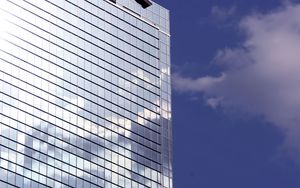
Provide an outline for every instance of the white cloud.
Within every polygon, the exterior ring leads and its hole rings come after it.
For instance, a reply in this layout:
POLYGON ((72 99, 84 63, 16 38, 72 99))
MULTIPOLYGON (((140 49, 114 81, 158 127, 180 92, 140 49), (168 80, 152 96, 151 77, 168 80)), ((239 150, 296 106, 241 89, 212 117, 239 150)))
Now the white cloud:
POLYGON ((220 102, 221 100, 222 102, 222 98, 218 97, 211 97, 206 100, 207 105, 214 109, 218 107, 220 102))
POLYGON ((207 103, 214 108, 220 106, 225 109, 238 109, 246 112, 264 117, 268 121, 281 128, 286 136, 285 145, 289 152, 293 152, 300 162, 300 5, 287 4, 277 10, 266 14, 260 14, 256 13, 245 18, 240 22, 239 26, 242 32, 246 33, 246 38, 243 44, 240 48, 228 48, 218 51, 213 61, 219 66, 224 66, 225 70, 220 77, 207 76, 195 79, 187 78, 177 74, 174 77, 174 85, 176 90, 180 92, 198 92, 203 94, 207 103))
POLYGON ((211 9, 211 17, 216 21, 225 21, 229 18, 233 16, 236 12, 236 6, 232 6, 228 8, 224 7, 217 6, 213 6, 211 9))
POLYGON ((225 74, 221 74, 223 75, 219 77, 215 77, 209 76, 203 77, 196 79, 182 77, 180 74, 174 74, 173 76, 174 86, 177 91, 184 92, 188 91, 195 92, 200 92, 208 90, 210 88, 216 84, 223 81, 225 78, 226 77, 225 74))

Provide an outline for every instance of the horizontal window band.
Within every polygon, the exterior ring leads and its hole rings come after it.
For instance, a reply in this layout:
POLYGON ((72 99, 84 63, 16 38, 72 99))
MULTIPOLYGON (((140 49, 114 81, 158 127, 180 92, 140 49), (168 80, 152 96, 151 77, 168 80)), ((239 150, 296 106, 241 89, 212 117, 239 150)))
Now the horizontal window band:
MULTIPOLYGON (((135 66, 138 66, 131 63, 131 62, 112 53, 92 42, 85 39, 85 38, 73 33, 58 25, 53 23, 46 19, 28 10, 23 8, 18 5, 15 6, 18 6, 24 10, 25 10, 44 20, 69 33, 72 35, 73 35, 101 49, 106 52, 111 54, 121 59, 126 62, 135 66)), ((13 16, 45 32, 61 40, 65 41, 66 40, 62 39, 55 35, 23 19, 1 8, 0 9, 13 16)), ((143 61, 144 60, 136 59, 139 61, 146 64, 147 65, 158 71, 159 71, 159 69, 152 65, 143 61)), ((158 78, 159 76, 156 75, 151 72, 140 67, 139 68, 158 78)), ((16 24, 17 23, 9 22, 11 23, 28 31, 27 29, 24 28, 16 24)), ((76 47, 77 48, 82 49, 77 46, 69 42, 66 42, 69 44, 76 47)), ((110 44, 96 37, 92 36, 93 37, 98 39, 106 44, 110 44)), ((132 57, 133 58, 137 58, 132 56, 132 55, 120 50, 121 51, 126 54, 132 57)), ((88 53, 93 56, 97 58, 99 58, 99 57, 94 55, 89 52, 86 53, 88 53)), ((85 31, 74 26, 76 28, 82 31, 82 32, 86 33, 85 31)), ((63 19, 62 21, 67 24, 63 19)), ((108 62, 103 59, 102 60, 106 62, 108 62)), ((30 31, 29 32, 33 33, 34 32, 30 31)), ((86 52, 86 50, 82 50, 84 51, 86 52)), ((114 47, 116 46, 111 46, 114 47)), ((13 2, 12 4, 14 4, 13 2)))
MULTIPOLYGON (((51 188, 51 187, 45 184, 39 182, 35 180, 29 178, 23 175, 17 173, 9 169, 4 168, 0 166, 0 169, 5 170, 8 172, 12 173, 19 176, 23 178, 25 178, 38 184, 40 184, 46 187, 51 188)), ((18 188, 22 188, 20 187, 19 187, 6 181, 4 181, 0 179, 0 182, 2 182, 10 185, 11 186, 18 188)), ((1 160, 5 160, 7 163, 11 163, 17 166, 21 166, 16 163, 9 161, 6 159, 4 159, 0 157, 1 160)), ((0 146, 4 147, 6 146, 2 146, 0 143, 0 146)), ((29 170, 30 169, 26 168, 25 169, 29 170)), ((23 168, 25 167, 21 167, 23 168)), ((49 179, 51 179, 50 177, 49 179)))
MULTIPOLYGON (((2 40, 4 40, 11 44, 36 56, 37 56, 42 59, 69 72, 85 80, 85 77, 84 77, 73 72, 74 71, 66 70, 63 66, 59 65, 58 65, 49 60, 30 51, 29 50, 19 46, 16 44, 9 41, 5 39, 2 40)), ((157 115, 159 115, 160 114, 150 109, 144 105, 140 104, 129 99, 113 91, 109 91, 112 93, 126 100, 131 100, 129 101, 148 110, 156 114, 157 115)), ((12 54, 10 54, 10 53, 0 49, 0 51, 1 51, 10 55, 11 56, 31 65, 38 68, 39 69, 46 72, 48 71, 46 71, 36 66, 29 62, 27 62, 12 54)), ((101 98, 90 91, 82 88, 81 87, 74 84, 74 83, 64 80, 60 78, 62 80, 74 86, 84 90, 85 91, 97 97, 101 98)), ((132 93, 126 90, 125 91, 138 98, 139 98, 143 99, 141 100, 147 102, 154 106, 159 108, 159 106, 155 105, 155 104, 144 99, 145 98, 138 97, 138 95, 132 93)), ((87 80, 91 83, 97 86, 106 90, 108 89, 94 81, 90 80, 87 80)), ((112 85, 118 88, 122 89, 124 88, 121 88, 117 85, 104 79, 98 77, 99 79, 112 85)), ((157 123, 149 120, 151 122, 159 126, 157 123)), ((76 66, 78 68, 84 71, 86 70, 76 66)), ((55 77, 57 76, 48 72, 49 74, 50 74, 55 77)), ((93 74, 91 74, 94 76, 97 76, 93 74)), ((66 61, 64 60, 62 59, 62 61, 66 61)), ((114 104, 117 105, 119 104, 114 104)))
MULTIPOLYGON (((60 171, 75 177, 75 178, 79 178, 80 180, 85 181, 93 185, 97 186, 97 184, 90 182, 81 177, 75 176, 61 169, 57 168, 56 167, 44 162, 25 154, 3 145, 0 142, 0 146, 3 147, 4 147, 15 152, 16 153, 23 155, 29 158, 31 158, 31 160, 38 161, 36 162, 42 163, 53 168, 54 169, 59 169, 60 171)), ((39 175, 41 175, 45 177, 50 179, 55 182, 58 182, 68 187, 72 187, 66 183, 62 181, 60 181, 56 179, 49 176, 46 176, 42 174, 37 171, 34 170, 36 169, 31 169, 14 162, 7 159, 5 159, 1 157, 1 159, 13 164, 17 166, 19 166, 24 169, 31 171, 39 175)), ((31 178, 25 177, 27 176, 22 175, 22 177, 24 177, 30 180, 40 184, 44 185, 46 184, 43 184, 34 180, 31 178)), ((16 172, 14 172, 10 170, 12 172, 15 174, 21 175, 16 172)), ((0 136, 1 137, 8 139, 10 138, 3 137, 5 136, 0 136)), ((98 177, 96 177, 104 180, 106 180, 105 179, 98 177)), ((119 187, 121 187, 116 184, 113 184, 119 187)), ((14 142, 14 141, 10 139, 10 140, 14 142)), ((33 149, 29 148, 32 150, 35 150, 33 149)), ((82 170, 82 171, 84 170, 80 169, 78 170, 82 170)), ((20 145, 22 145, 21 143, 20 145)), ((55 160, 57 160, 56 158, 55 160)), ((6 170, 8 170, 7 168, 6 170)), ((47 187, 49 187, 48 185, 47 187)))
MULTIPOLYGON (((25 28, 14 23, 9 22, 12 24, 42 39, 52 44, 53 45, 58 47, 64 50, 69 52, 69 53, 86 61, 110 73, 119 77, 120 77, 120 75, 103 67, 100 66, 92 61, 85 58, 76 53, 54 43, 44 38, 37 34, 30 31, 25 28)), ((92 75, 96 77, 105 81, 104 79, 84 69, 57 55, 47 51, 44 49, 31 43, 31 42, 19 37, 14 34, 13 34, 9 32, 6 33, 24 42, 33 46, 34 47, 51 55, 80 69, 87 72, 92 75)), ((141 81, 145 83, 150 85, 156 89, 160 89, 158 86, 154 85, 149 82, 147 82, 140 78, 123 69, 120 68, 105 60, 100 58, 93 55, 93 56, 102 61, 109 64, 117 69, 121 70, 141 81)), ((138 87, 140 87, 146 91, 147 91, 157 96, 159 96, 159 94, 144 87, 142 87, 137 84, 126 78, 122 77, 125 80, 138 87)), ((81 50, 89 54, 91 54, 90 53, 84 50, 84 49, 78 48, 81 50)), ((15 43, 13 43, 1 37, 4 40, 13 44, 15 43)), ((132 94, 138 97, 140 97, 138 95, 134 94, 132 94)), ((143 100, 147 101, 146 99, 142 98, 143 100)), ((158 105, 154 104, 152 104, 156 106, 158 105)), ((114 85, 116 84, 111 84, 114 85)))
MULTIPOLYGON (((28 137, 30 137, 39 141, 40 142, 45 143, 51 146, 55 149, 56 148, 60 149, 65 152, 69 154, 72 154, 77 157, 90 162, 90 163, 100 167, 104 170, 108 170, 117 174, 125 178, 130 178, 123 175, 118 172, 111 169, 106 168, 104 164, 104 166, 100 165, 96 162, 91 161, 93 160, 88 160, 83 157, 82 157, 63 148, 58 147, 54 144, 52 144, 32 135, 27 134, 27 133, 14 128, 1 122, 1 124, 20 132, 24 134, 28 137)), ((105 180, 105 179, 99 176, 97 176, 87 170, 78 168, 78 166, 75 166, 69 163, 67 163, 61 159, 57 158, 58 157, 53 157, 41 151, 28 146, 26 144, 22 144, 10 138, 0 135, 0 139, 2 137, 15 143, 20 145, 33 151, 44 155, 60 162, 76 169, 82 170, 84 172, 94 176, 101 179, 105 180)), ((22 153, 0 143, 0 145, 16 152, 25 156, 33 159, 46 165, 55 168, 57 168, 43 161, 38 160, 29 155, 22 153)), ((137 173, 133 171, 122 166, 120 167, 124 169, 124 170, 128 170, 128 172, 133 173, 133 174, 138 176, 144 178, 149 181, 159 183, 155 181, 137 173)), ((96 157, 100 158, 104 161, 106 161, 119 167, 118 163, 115 163, 112 161, 107 160, 105 157, 101 157, 97 155, 93 154, 88 151, 84 150, 84 151, 96 156, 96 157)), ((131 161, 135 162, 141 165, 146 166, 142 164, 133 160, 131 161)), ((137 181, 133 180, 132 181, 139 183, 137 181)), ((63 170, 59 168, 56 169, 60 169, 62 172, 63 170)), ((103 149, 107 149, 105 148, 103 147, 103 149)), ((70 174, 69 172, 66 173, 70 174)), ((49 135, 46 133, 45 133, 45 134, 49 135)), ((83 150, 80 148, 79 148, 79 149, 83 150)), ((77 146, 72 146, 75 147, 77 146)))
MULTIPOLYGON (((109 129, 103 125, 99 125, 101 126, 120 136, 125 138, 129 141, 136 142, 134 143, 139 144, 147 149, 151 150, 153 152, 160 154, 161 152, 148 146, 144 144, 140 143, 133 139, 120 134, 117 132, 111 129, 109 129)), ((19 101, 29 106, 42 112, 50 115, 60 120, 64 122, 66 121, 54 115, 50 114, 47 112, 32 105, 18 99, 7 94, 7 93, 0 91, 0 93, 1 93, 17 101, 19 101)), ((75 113, 51 102, 47 101, 40 97, 35 95, 36 94, 30 94, 42 100, 55 106, 57 106, 70 113, 77 116, 89 121, 90 121, 98 125, 98 122, 94 122, 93 120, 88 119, 81 115, 75 113)), ((128 131, 140 137, 141 138, 160 146, 162 145, 154 141, 137 133, 130 131, 132 130, 127 129, 124 127, 122 127, 123 129, 128 131)), ((104 118, 97 115, 95 116, 99 118, 100 118, 117 126, 120 126, 104 118)), ((67 123, 79 128, 79 129, 84 130, 86 129, 84 129, 79 127, 69 122, 67 122, 67 123)), ((29 92, 25 90, 18 87, 14 86, 15 87, 18 89, 23 91, 24 92, 29 93, 29 92)), ((1 80, 0 81, 7 83, 8 85, 9 83, 8 82, 1 80)), ((99 137, 99 136, 93 133, 92 133, 94 136, 99 137)), ((33 116, 39 119, 41 119, 39 117, 35 116, 33 116)), ((88 111, 83 109, 83 110, 88 112, 90 113, 92 113, 88 111)), ((116 143, 112 142, 110 142, 114 144, 116 143)), ((135 153, 138 155, 141 155, 137 153, 135 153)))
MULTIPOLYGON (((4 183, 4 184, 18 188, 21 188, 7 181, 2 181, 4 180, 0 179, 0 182, 4 183)), ((15 174, 15 172, 10 171, 12 170, 4 169, 4 168, 0 166, 0 169, 2 169, 15 174)), ((37 183, 36 180, 35 182, 37 183)), ((0 158, 1 160, 1 156, 0 158)), ((1 144, 0 143, 0 145, 1 145, 1 144)), ((42 185, 43 185, 43 184, 42 183, 42 185)), ((47 185, 47 187, 48 187, 48 186, 47 185)))
MULTIPOLYGON (((63 140, 58 138, 53 135, 49 135, 48 133, 38 129, 31 126, 2 113, 0 113, 0 115, 5 117, 22 124, 27 126, 30 127, 36 131, 37 131, 52 137, 64 143, 66 143, 73 147, 78 148, 81 150, 100 158, 104 160, 108 160, 103 157, 102 157, 97 154, 92 153, 84 148, 80 148, 72 143, 66 142, 63 140)), ((77 137, 99 146, 100 146, 109 151, 117 154, 131 161, 149 168, 155 171, 159 172, 160 170, 161 169, 156 169, 152 167, 135 160, 132 158, 126 156, 115 151, 111 148, 108 147, 104 145, 101 145, 94 141, 90 139, 88 139, 79 135, 76 135, 77 137)), ((131 150, 126 149, 125 147, 114 143, 104 138, 100 138, 107 141, 123 149, 128 151, 133 154, 137 155, 136 157, 140 156, 140 157, 157 164, 155 165, 161 167, 162 164, 140 155, 131 150)), ((30 114, 30 115, 47 123, 55 127, 57 127, 64 131, 68 132, 70 134, 75 134, 62 127, 59 127, 52 123, 48 121, 42 119, 32 114, 30 114)), ((23 110, 19 109, 5 102, 1 102, 4 104, 11 107, 23 112, 27 114, 28 113, 23 110)), ((27 134, 26 132, 22 132, 22 131, 15 128, 12 128, 19 131, 25 134, 27 134)), ((108 161, 110 162, 118 166, 118 164, 112 161, 108 161)), ((1 122, 4 125, 11 127, 11 126, 1 122)), ((70 152, 65 149, 59 148, 67 152, 70 152)), ((74 126, 80 129, 82 129, 76 126, 74 126)), ((89 132, 89 133, 94 135, 93 133, 89 132)), ((40 140, 42 139, 36 138, 40 140)), ((126 168, 124 167, 124 169, 128 169, 126 168)), ((74 155, 76 155, 75 152, 74 155)))
MULTIPOLYGON (((137 58, 128 53, 123 50, 118 48, 119 47, 114 46, 100 38, 95 36, 90 33, 88 33, 82 29, 72 24, 71 24, 65 20, 62 19, 57 16, 52 14, 47 11, 42 9, 35 5, 25 0, 24 1, 33 6, 39 9, 44 12, 45 12, 69 25, 80 30, 93 37, 98 39, 98 40, 102 41, 107 44, 127 54, 132 57, 141 61, 144 61, 142 60, 137 58)), ((159 58, 149 53, 144 51, 137 47, 132 45, 126 41, 110 33, 102 28, 91 23, 84 19, 83 19, 76 15, 58 6, 52 2, 49 2, 49 3, 66 12, 89 24, 97 28, 114 37, 136 48, 153 57, 154 58, 158 59, 159 58)), ((111 24, 101 18, 100 18, 97 16, 95 16, 99 19, 100 19, 111 25, 124 32, 132 36, 137 38, 137 37, 124 30, 123 29, 111 24)), ((140 40, 144 43, 145 43, 153 47, 158 50, 159 48, 152 45, 148 43, 142 39, 138 38, 140 40)), ((29 10, 25 9, 22 7, 23 9, 28 11, 37 16, 45 20, 47 20, 46 19, 29 10)), ((89 11, 87 11, 68 1, 66 1, 73 5, 81 9, 86 12, 88 12, 89 11)), ((153 65, 146 63, 150 66, 152 66, 153 65)), ((89 12, 91 15, 95 15, 89 12)), ((47 21, 51 23, 48 19, 47 21)))
MULTIPOLYGON (((100 105, 89 99, 67 88, 61 86, 40 76, 25 69, 19 66, 0 57, 0 60, 4 61, 22 70, 39 78, 56 86, 73 94, 77 96, 79 96, 98 106, 98 105, 110 111, 112 110, 107 108, 107 107, 100 105)), ((77 87, 83 91, 95 96, 105 101, 107 101, 105 98, 106 97, 101 97, 94 94, 90 91, 86 89, 74 84, 71 82, 61 79, 62 81, 67 83, 75 87, 77 87)), ((17 59, 34 67, 55 77, 56 76, 51 73, 47 72, 42 69, 15 56, 7 52, 0 49, 0 51, 1 51, 8 54, 17 59)), ((133 122, 139 125, 144 127, 149 130, 154 132, 160 134, 160 132, 149 127, 142 125, 137 122, 133 120, 130 120, 133 122)), ((109 102, 113 104, 127 112, 132 113, 132 112, 124 107, 122 107, 117 104, 112 103, 112 101, 108 101, 109 102)), ((151 121, 147 120, 158 127, 155 128, 158 129, 159 129, 161 125, 156 123, 156 122, 151 121)), ((14 78, 23 82, 24 82, 24 81, 19 78, 9 74, 8 75, 14 78)), ((116 112, 113 112, 120 116, 124 118, 128 118, 125 116, 116 112)), ((30 83, 25 82, 26 83, 36 88, 37 88, 37 87, 30 83)), ((106 88, 100 85, 97 85, 100 87, 106 90, 108 90, 106 88)), ((48 91, 44 91, 43 89, 38 88, 39 89, 47 93, 49 93, 48 91)), ((137 116, 142 118, 145 119, 142 117, 137 115, 137 116)), ((1 70, 0 71, 4 73, 6 73, 1 70)), ((117 95, 120 95, 116 93, 114 93, 117 95)), ((115 92, 109 91, 113 93, 115 92)), ((148 109, 148 110, 152 112, 152 111, 148 109)))

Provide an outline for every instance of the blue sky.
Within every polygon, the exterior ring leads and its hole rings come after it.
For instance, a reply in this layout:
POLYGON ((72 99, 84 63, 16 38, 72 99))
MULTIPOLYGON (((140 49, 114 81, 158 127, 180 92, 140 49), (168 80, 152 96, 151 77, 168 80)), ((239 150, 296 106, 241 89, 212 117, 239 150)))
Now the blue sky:
POLYGON ((179 0, 166 1, 162 0, 155 1, 171 10, 172 49, 173 97, 174 155, 174 180, 175 188, 189 187, 196 188, 300 188, 300 114, 300 20, 300 7, 296 1, 264 0, 191 0, 187 1, 179 0))

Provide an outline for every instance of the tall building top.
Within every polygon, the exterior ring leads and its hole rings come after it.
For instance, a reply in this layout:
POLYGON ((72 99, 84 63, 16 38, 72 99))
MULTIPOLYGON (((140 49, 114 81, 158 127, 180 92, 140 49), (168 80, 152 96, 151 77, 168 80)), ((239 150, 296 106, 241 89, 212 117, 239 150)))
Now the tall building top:
POLYGON ((141 4, 143 8, 146 8, 152 5, 151 1, 147 0, 135 0, 140 4, 141 4))
POLYGON ((115 5, 119 6, 119 8, 123 8, 147 22, 156 27, 160 29, 159 30, 168 35, 170 35, 170 25, 169 14, 169 10, 156 3, 149 0, 109 0, 110 2, 114 2, 115 5))
MULTIPOLYGON (((140 4, 143 8, 146 8, 152 5, 151 1, 149 0, 136 0, 136 2, 140 4)), ((111 1, 115 3, 116 3, 116 0, 109 0, 111 1)))

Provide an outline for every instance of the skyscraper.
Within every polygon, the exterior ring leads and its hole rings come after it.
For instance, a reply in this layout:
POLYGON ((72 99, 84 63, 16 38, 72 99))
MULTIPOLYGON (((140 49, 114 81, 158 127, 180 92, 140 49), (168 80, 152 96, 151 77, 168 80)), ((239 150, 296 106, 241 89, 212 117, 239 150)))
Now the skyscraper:
POLYGON ((0 0, 0 187, 31 187, 35 188, 52 187, 79 187, 90 188, 94 187, 117 188, 121 187, 130 188, 172 188, 172 136, 171 113, 169 11, 150 0, 0 0))

